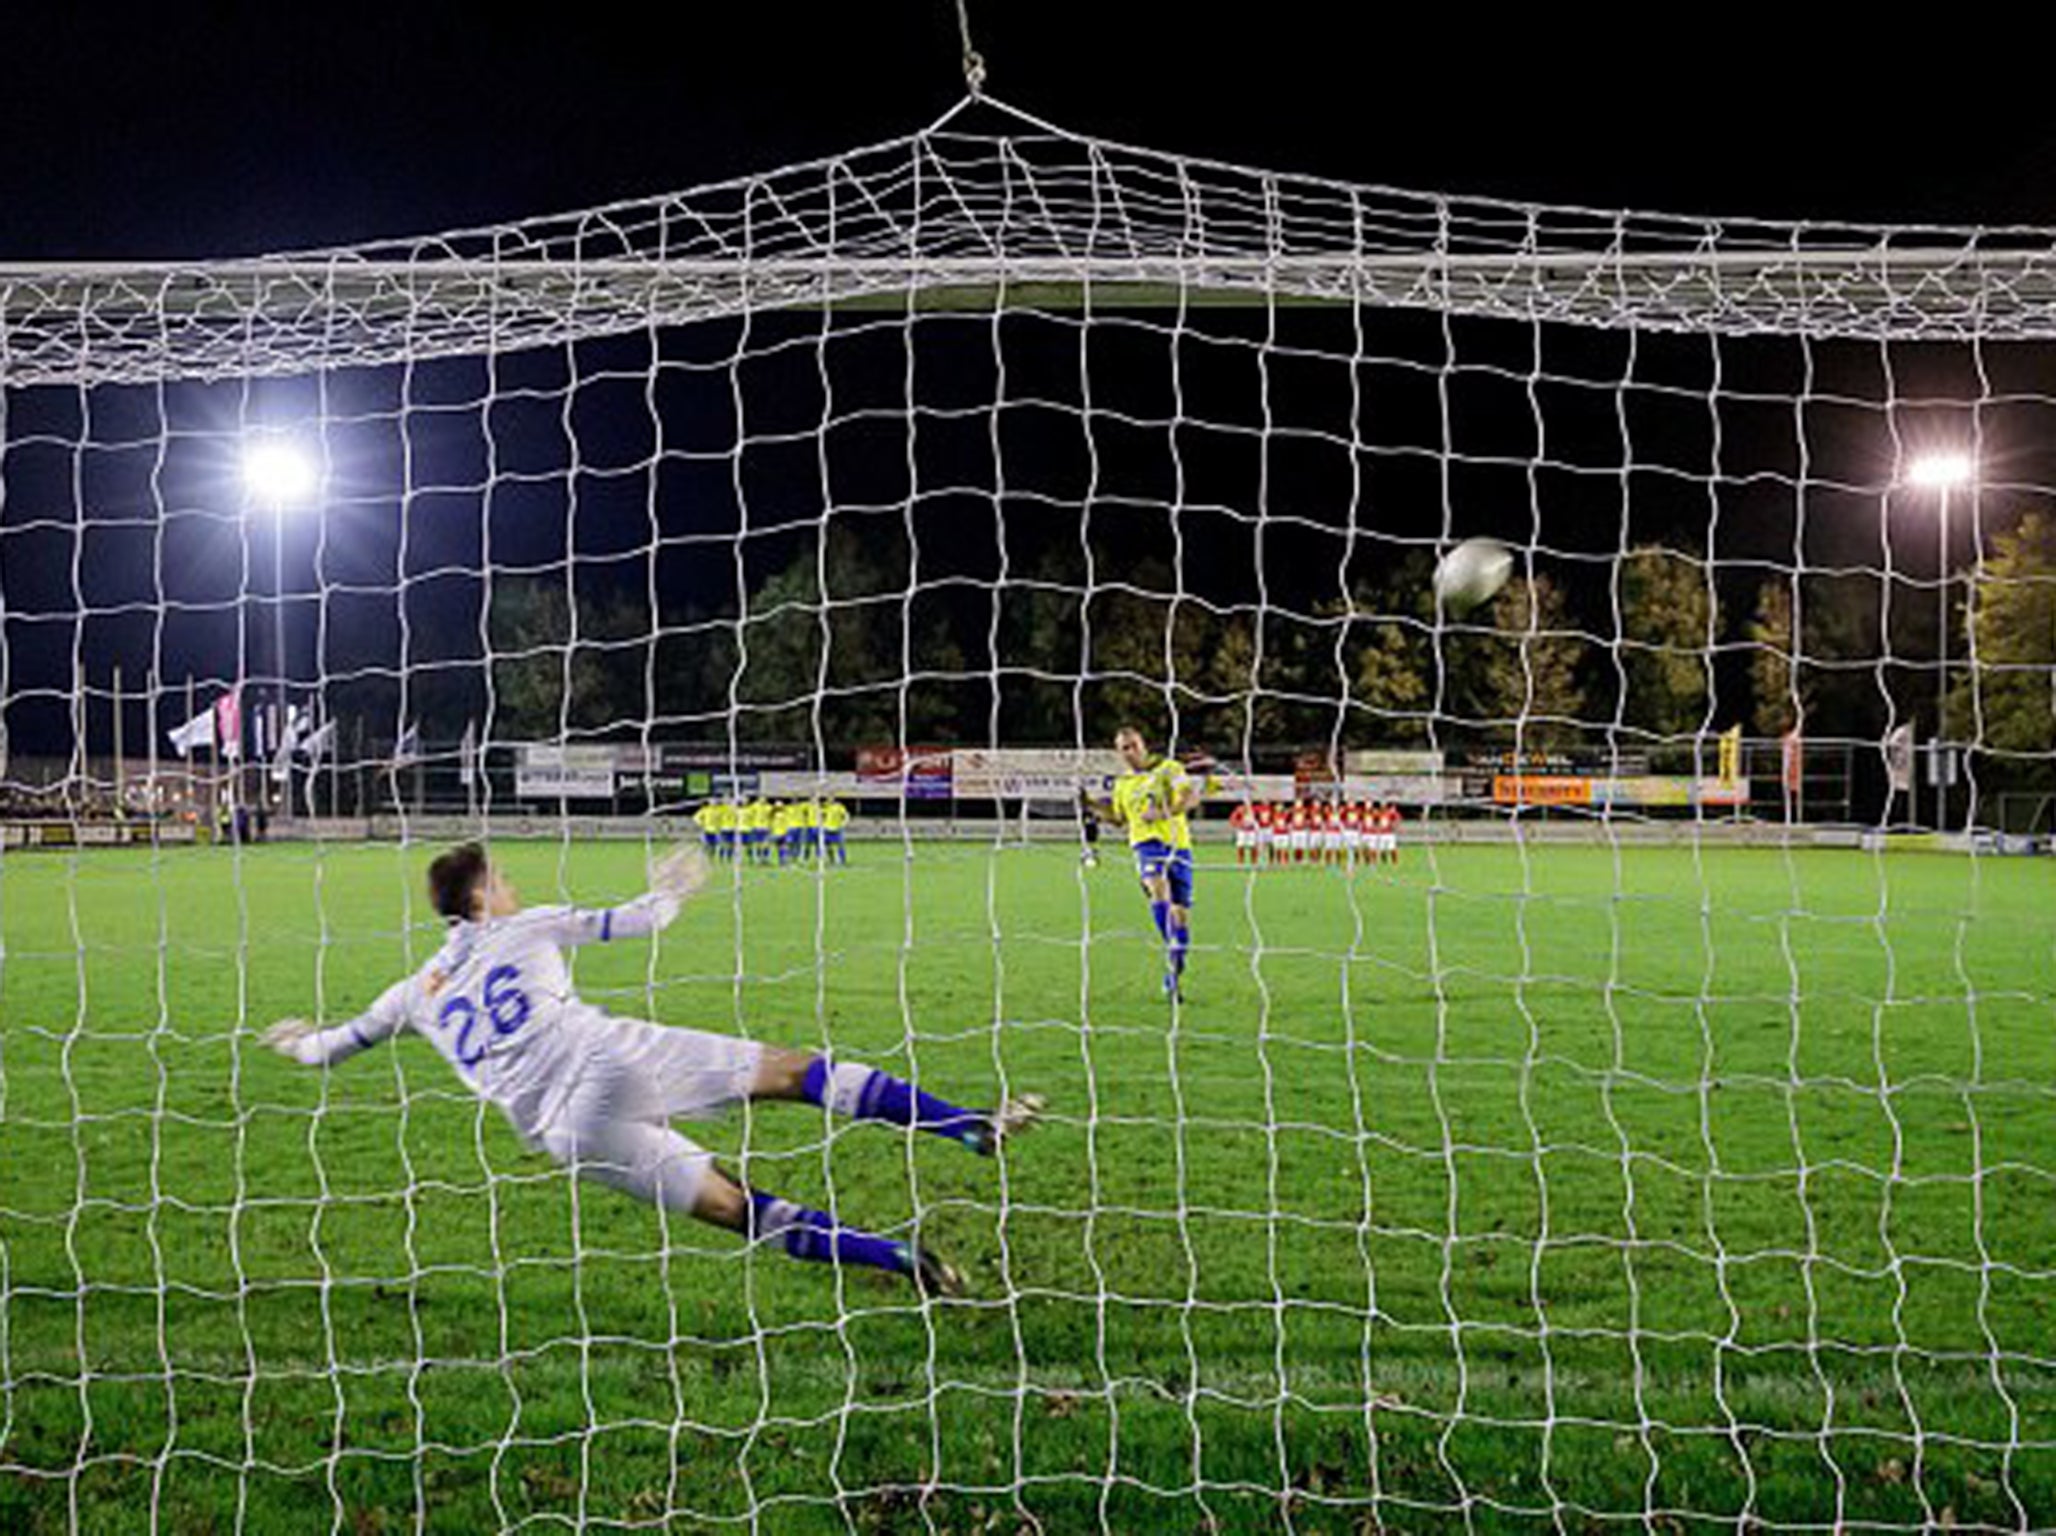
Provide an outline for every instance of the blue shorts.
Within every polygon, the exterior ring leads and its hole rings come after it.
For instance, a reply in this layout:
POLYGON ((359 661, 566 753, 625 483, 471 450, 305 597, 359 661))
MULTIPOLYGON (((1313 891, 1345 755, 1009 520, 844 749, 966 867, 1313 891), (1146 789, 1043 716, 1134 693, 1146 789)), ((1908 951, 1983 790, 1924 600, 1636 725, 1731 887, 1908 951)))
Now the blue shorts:
POLYGON ((1169 899, 1173 905, 1190 910, 1193 904, 1194 869, 1190 849, 1172 849, 1160 841, 1153 840, 1134 845, 1138 876, 1146 882, 1161 877, 1168 881, 1169 899))

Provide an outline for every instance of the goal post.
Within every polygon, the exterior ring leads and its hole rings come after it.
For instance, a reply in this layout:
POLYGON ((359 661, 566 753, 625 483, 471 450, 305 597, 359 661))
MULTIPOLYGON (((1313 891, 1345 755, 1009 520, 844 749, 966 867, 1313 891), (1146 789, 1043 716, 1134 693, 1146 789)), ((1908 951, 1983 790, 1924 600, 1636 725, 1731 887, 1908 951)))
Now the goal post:
POLYGON ((0 265, 0 1231, 0 1525, 878 1529, 2041 1528, 2056 1522, 2051 957, 2047 806, 2056 789, 2056 547, 2044 362, 2056 334, 2056 233, 1670 217, 1407 191, 1228 165, 1076 136, 984 99, 911 136, 699 189, 433 237, 221 262, 0 265), (579 994, 611 1012, 864 1061, 979 1104, 1044 1092, 1049 1122, 989 1164, 795 1104, 753 1104, 697 1132, 740 1177, 960 1258, 971 1295, 940 1301, 657 1213, 528 1148, 418 1039, 314 1072, 262 1049, 273 1019, 348 1021, 443 942, 422 869, 446 843, 475 835, 534 903, 623 899, 672 840, 705 841, 716 878, 660 942, 582 952, 579 994), (1196 826, 1189 958, 1116 827, 1080 843, 1125 726, 1212 786, 1196 826), (1514 578, 1471 613, 1437 605, 1434 562, 1472 535, 1512 549, 1514 578), (305 494, 252 487, 253 445, 304 456, 305 494), (1228 809, 1277 806, 1281 855, 1225 838, 1228 809), (1340 841, 1389 804, 1401 818, 1389 859, 1340 841))

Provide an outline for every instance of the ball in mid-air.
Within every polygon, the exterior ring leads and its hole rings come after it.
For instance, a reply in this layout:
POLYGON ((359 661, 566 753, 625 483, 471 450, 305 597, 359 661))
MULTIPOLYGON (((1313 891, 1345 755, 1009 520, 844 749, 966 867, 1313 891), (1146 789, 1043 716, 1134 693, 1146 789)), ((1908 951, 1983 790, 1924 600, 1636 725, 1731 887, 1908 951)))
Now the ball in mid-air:
POLYGON ((1513 553, 1506 545, 1495 539, 1481 537, 1466 540, 1447 553, 1436 567, 1433 582, 1437 603, 1453 615, 1460 615, 1488 601, 1505 585, 1513 570, 1513 553))

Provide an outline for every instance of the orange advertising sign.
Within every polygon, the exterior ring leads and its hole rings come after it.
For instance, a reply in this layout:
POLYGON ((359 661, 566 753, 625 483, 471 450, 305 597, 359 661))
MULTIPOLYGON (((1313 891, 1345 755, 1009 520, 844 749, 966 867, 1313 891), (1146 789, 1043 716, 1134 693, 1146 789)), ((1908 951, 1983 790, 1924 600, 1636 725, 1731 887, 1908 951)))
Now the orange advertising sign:
POLYGON ((1592 803, 1592 780, 1587 777, 1504 775, 1493 778, 1492 796, 1495 803, 1517 805, 1588 805, 1592 803))

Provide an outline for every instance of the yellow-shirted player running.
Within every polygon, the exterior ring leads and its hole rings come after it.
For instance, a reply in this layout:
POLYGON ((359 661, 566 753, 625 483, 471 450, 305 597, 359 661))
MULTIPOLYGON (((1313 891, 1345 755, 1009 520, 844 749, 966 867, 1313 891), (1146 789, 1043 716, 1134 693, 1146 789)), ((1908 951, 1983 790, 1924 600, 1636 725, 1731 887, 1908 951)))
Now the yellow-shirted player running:
POLYGON ((1139 728, 1127 725, 1117 733, 1114 744, 1126 771, 1115 778, 1110 799, 1090 802, 1097 817, 1126 831, 1152 915, 1165 944, 1167 964, 1162 986, 1167 997, 1178 1000, 1189 946, 1194 877, 1189 816, 1199 805, 1205 789, 1176 759, 1151 753, 1139 728))

